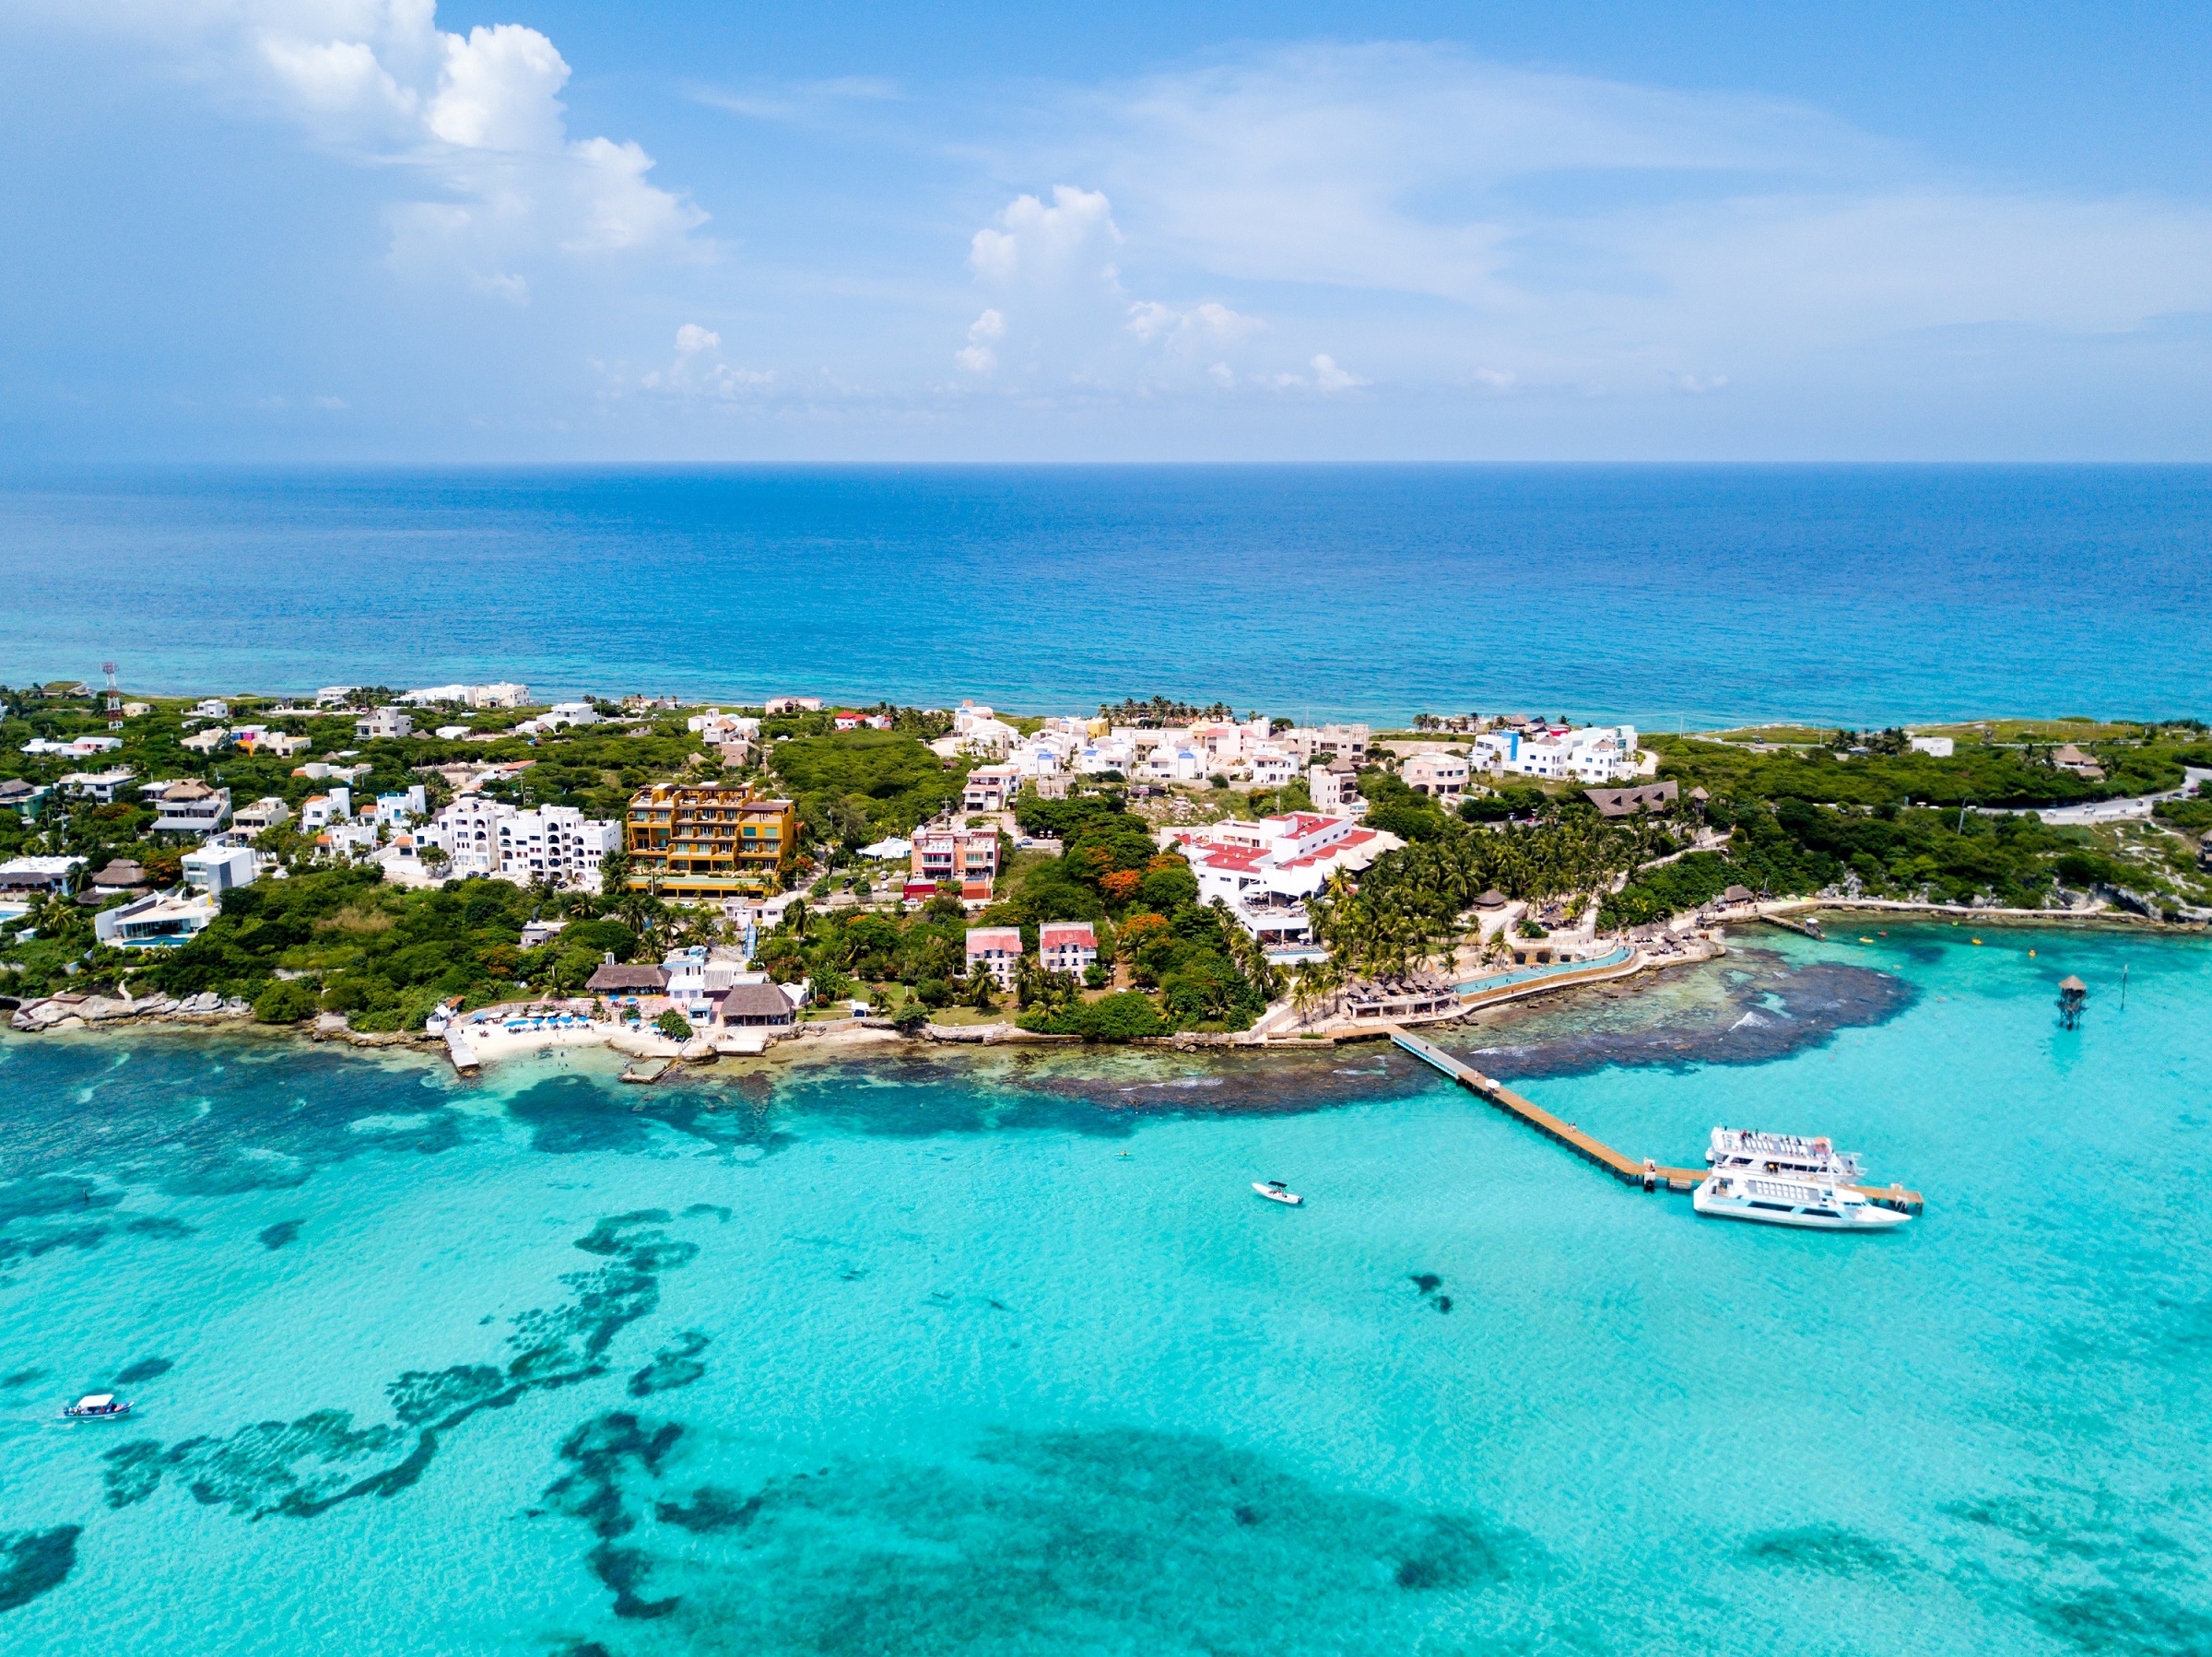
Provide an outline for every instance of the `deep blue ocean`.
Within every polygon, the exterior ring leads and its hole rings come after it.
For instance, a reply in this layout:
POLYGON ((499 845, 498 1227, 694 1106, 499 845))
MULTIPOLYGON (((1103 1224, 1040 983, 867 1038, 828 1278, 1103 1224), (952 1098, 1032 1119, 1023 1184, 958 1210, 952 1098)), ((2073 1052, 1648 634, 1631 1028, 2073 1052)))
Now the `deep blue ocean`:
POLYGON ((2202 715, 2211 709, 2212 468, 2194 466, 1211 466, 189 471, 0 473, 0 683, 91 674, 108 658, 141 691, 299 691, 329 683, 523 679, 541 693, 652 691, 743 700, 782 691, 942 705, 971 696, 1020 711, 1075 711, 1125 695, 1218 699, 1292 717, 1350 715, 1394 723, 1418 711, 1516 711, 1706 727, 1787 716, 1857 725, 1986 714, 2202 715))

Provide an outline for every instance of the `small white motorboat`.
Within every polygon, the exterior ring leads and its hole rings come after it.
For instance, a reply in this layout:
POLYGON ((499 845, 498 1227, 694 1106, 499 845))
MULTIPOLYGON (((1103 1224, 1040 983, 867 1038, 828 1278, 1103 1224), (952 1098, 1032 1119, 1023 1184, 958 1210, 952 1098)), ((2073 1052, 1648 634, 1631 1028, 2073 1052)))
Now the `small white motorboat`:
POLYGON ((1289 1205, 1302 1205, 1303 1196, 1288 1190, 1281 1181, 1253 1181, 1252 1189, 1258 1194, 1269 1200, 1289 1205))
POLYGON ((1693 1208, 1700 1215, 1809 1228, 1883 1230, 1905 1224, 1911 1216, 1869 1201, 1864 1193, 1850 1187, 1825 1182, 1810 1182, 1715 1169, 1693 1193, 1693 1208))
POLYGON ((64 1406, 62 1413, 65 1417, 74 1419, 113 1419, 128 1415, 135 1407, 132 1402, 117 1400, 112 1394, 91 1394, 83 1396, 76 1404, 64 1406))

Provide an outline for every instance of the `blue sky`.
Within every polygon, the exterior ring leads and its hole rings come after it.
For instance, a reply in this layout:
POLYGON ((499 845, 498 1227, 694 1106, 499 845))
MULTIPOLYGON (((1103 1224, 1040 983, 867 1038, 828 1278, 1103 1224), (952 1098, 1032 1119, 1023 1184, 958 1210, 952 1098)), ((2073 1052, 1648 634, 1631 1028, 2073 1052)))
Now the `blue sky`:
POLYGON ((0 136, 11 186, 0 198, 0 446, 25 459, 2212 459, 2212 125, 2202 114, 2212 10, 2202 6, 1186 6, 830 5, 802 8, 359 0, 23 0, 0 22, 0 136))

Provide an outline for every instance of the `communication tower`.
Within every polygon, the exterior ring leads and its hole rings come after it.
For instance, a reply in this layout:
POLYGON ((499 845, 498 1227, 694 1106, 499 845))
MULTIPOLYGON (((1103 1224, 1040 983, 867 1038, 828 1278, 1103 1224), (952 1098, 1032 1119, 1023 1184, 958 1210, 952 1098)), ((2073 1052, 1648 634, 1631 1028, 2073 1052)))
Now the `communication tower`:
POLYGON ((103 662, 101 666, 106 681, 105 702, 108 727, 111 731, 123 729, 123 702, 117 681, 117 665, 112 662, 103 662))

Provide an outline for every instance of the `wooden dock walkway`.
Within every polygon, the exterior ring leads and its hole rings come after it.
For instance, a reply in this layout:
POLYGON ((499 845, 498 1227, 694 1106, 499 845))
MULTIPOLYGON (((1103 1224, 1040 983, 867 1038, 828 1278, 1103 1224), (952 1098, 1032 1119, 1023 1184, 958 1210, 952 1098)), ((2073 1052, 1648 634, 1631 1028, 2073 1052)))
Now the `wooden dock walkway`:
MULTIPOLYGON (((1396 1045, 1622 1181, 1650 1191, 1663 1184, 1672 1191, 1688 1192, 1706 1177, 1707 1169, 1670 1166, 1631 1158, 1560 1119, 1423 1038, 1393 1024, 1387 1032, 1396 1045)), ((1854 1186, 1869 1202, 1917 1216, 1924 1206, 1921 1193, 1898 1185, 1882 1187, 1854 1186)))

